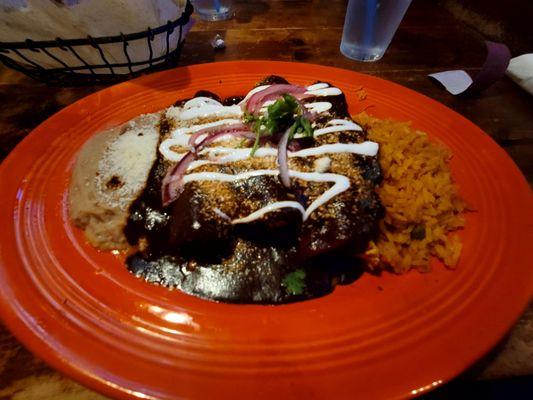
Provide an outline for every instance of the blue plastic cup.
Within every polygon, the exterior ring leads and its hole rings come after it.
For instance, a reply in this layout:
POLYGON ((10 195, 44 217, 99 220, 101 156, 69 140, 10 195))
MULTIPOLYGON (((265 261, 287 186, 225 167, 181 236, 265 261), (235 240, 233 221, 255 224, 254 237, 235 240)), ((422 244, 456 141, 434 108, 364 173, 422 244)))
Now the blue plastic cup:
POLYGON ((391 41, 412 0, 350 0, 347 7, 342 39, 340 49, 342 54, 351 59, 359 61, 374 61, 378 60, 383 56, 391 41))

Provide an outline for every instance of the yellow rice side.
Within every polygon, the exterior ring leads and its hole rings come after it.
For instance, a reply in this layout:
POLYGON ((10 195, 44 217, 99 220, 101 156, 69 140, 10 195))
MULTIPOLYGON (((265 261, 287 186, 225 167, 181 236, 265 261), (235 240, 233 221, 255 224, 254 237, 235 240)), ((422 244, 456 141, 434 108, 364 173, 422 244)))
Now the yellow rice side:
POLYGON ((409 123, 377 119, 363 112, 355 116, 355 120, 368 129, 369 139, 380 144, 379 161, 384 179, 377 190, 386 211, 385 217, 380 223, 380 234, 375 244, 377 253, 381 262, 375 268, 387 266, 397 273, 403 273, 412 268, 422 271, 428 271, 431 257, 435 256, 442 260, 446 266, 453 267, 459 258, 462 244, 457 236, 449 233, 464 226, 465 203, 458 195, 457 187, 453 181, 449 165, 451 154, 444 146, 430 141, 425 133, 414 130, 409 123))

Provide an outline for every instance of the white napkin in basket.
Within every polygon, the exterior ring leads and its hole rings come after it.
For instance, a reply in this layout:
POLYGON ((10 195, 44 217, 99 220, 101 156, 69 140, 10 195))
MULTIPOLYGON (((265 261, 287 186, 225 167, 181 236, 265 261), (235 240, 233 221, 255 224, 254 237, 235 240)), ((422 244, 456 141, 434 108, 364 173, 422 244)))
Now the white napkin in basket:
MULTIPOLYGON (((38 40, 52 40, 58 37, 63 39, 108 36, 138 32, 150 27, 155 28, 179 17, 184 9, 185 0, 65 0, 61 1, 45 0, 0 0, 0 41, 7 42, 23 41, 27 39, 38 40)), ((126 63, 127 59, 122 48, 122 43, 101 45, 105 56, 109 63, 126 63)), ((128 54, 133 62, 149 59, 149 49, 145 40, 129 42, 128 54)), ((61 64, 45 54, 28 51, 23 51, 23 55, 46 68, 61 67, 61 64)), ((75 47, 75 49, 88 64, 104 64, 98 50, 88 47, 75 47)), ((84 65, 71 53, 56 49, 50 52, 69 65, 84 65)), ((152 41, 153 58, 160 56, 166 52, 166 39, 164 34, 152 41)), ((175 31, 170 38, 170 51, 176 47, 179 33, 175 31)), ((126 73, 130 71, 126 68, 121 68, 117 73, 126 73)), ((18 61, 25 61, 15 56, 18 61)), ((96 72, 110 72, 101 70, 96 72)))

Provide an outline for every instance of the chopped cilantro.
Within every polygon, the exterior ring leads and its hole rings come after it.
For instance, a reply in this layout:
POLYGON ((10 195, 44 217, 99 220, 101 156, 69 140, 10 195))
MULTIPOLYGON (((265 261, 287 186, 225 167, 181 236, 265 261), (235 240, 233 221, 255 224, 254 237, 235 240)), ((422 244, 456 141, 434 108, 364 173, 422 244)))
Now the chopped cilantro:
POLYGON ((302 133, 307 137, 313 137, 314 130, 313 129, 310 122, 307 118, 301 117, 300 118, 300 124, 303 130, 302 133))
POLYGON ((308 119, 302 116, 300 116, 295 118, 294 123, 290 126, 289 141, 297 134, 302 134, 306 137, 313 137, 313 129, 308 119))
POLYGON ((309 120, 302 115, 303 111, 300 105, 294 96, 285 93, 282 97, 269 106, 264 114, 259 117, 247 112, 244 115, 243 119, 245 123, 251 124, 251 128, 256 134, 255 141, 250 155, 253 156, 259 147, 260 141, 262 137, 271 136, 278 132, 282 132, 290 128, 289 140, 293 138, 296 134, 302 134, 306 137, 313 137, 313 129, 309 120))
POLYGON ((244 114, 243 119, 244 123, 253 123, 255 120, 255 116, 247 111, 245 111, 244 114))
POLYGON ((294 295, 298 295, 303 294, 306 286, 305 277, 306 279, 306 272, 302 269, 298 269, 286 275, 282 281, 282 284, 285 288, 288 294, 294 295))
POLYGON ((255 153, 259 147, 261 135, 260 133, 256 133, 256 135, 254 143, 250 153, 250 156, 254 156, 255 153))

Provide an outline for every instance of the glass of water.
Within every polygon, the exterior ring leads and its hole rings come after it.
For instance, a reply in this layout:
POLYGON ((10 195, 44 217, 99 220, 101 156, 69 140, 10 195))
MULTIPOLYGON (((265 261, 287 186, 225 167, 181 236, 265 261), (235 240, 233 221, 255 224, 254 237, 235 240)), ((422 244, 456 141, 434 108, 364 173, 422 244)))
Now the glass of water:
POLYGON ((389 45, 412 0, 349 0, 345 20, 342 39, 340 47, 341 53, 347 57, 359 61, 374 61, 378 60, 382 57, 389 45))
POLYGON ((195 11, 201 19, 208 21, 217 21, 224 20, 228 19, 232 17, 232 0, 193 0, 193 4, 195 11))

